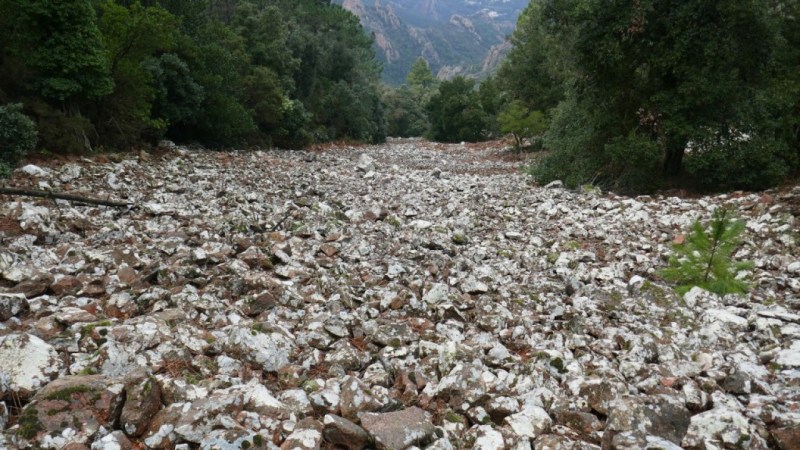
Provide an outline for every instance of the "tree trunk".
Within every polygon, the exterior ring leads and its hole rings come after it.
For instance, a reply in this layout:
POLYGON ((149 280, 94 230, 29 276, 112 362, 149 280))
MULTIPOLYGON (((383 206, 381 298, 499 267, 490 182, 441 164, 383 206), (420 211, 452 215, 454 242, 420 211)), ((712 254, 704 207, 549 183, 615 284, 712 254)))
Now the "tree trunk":
POLYGON ((681 140, 675 140, 671 139, 667 146, 664 163, 664 171, 666 175, 673 176, 678 175, 681 171, 683 158, 685 151, 685 143, 681 140))

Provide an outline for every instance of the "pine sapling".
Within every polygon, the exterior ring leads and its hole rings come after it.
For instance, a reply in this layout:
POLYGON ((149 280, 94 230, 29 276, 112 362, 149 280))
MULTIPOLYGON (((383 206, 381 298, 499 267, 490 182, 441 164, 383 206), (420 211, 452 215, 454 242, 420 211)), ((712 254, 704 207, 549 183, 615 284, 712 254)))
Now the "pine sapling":
POLYGON ((752 268, 752 263, 748 261, 733 262, 733 254, 741 243, 741 236, 745 228, 745 221, 732 219, 730 211, 724 208, 719 208, 714 211, 712 220, 708 226, 708 230, 697 220, 692 226, 692 231, 683 245, 673 245, 673 253, 669 261, 669 267, 660 272, 665 279, 677 283, 676 290, 681 295, 689 291, 692 287, 697 286, 720 295, 732 293, 746 293, 750 287, 747 282, 737 278, 738 272, 752 268))

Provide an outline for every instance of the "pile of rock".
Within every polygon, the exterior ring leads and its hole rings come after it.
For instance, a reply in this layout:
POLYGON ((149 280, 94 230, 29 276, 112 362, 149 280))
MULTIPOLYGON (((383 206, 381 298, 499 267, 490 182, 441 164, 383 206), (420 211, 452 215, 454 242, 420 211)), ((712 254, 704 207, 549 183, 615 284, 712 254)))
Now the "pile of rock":
POLYGON ((84 192, 131 201, 140 208, 125 210, 5 197, 0 213, 13 224, 0 230, 0 448, 182 449, 317 448, 538 449, 800 449, 800 238, 795 210, 800 190, 683 199, 672 197, 620 197, 593 189, 575 192, 556 186, 539 188, 490 148, 480 150, 399 140, 383 146, 333 149, 323 153, 293 152, 217 153, 176 149, 161 157, 24 168, 10 182, 22 186, 84 192), (751 294, 721 297, 697 288, 680 298, 658 276, 673 243, 698 218, 705 219, 721 204, 735 208, 747 222, 746 243, 736 256, 754 261, 751 294))

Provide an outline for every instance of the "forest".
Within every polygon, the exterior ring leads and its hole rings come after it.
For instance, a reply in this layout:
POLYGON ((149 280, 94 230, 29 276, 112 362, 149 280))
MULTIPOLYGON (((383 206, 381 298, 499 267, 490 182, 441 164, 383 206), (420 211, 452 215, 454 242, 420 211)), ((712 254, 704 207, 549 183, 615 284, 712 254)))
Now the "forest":
POLYGON ((527 169, 541 184, 559 178, 572 187, 591 184, 624 192, 647 192, 677 186, 699 189, 762 189, 783 183, 800 170, 800 7, 796 0, 719 1, 619 0, 539 0, 529 3, 510 38, 513 47, 495 75, 480 81, 469 79, 435 80, 425 59, 419 58, 401 87, 383 86, 372 40, 354 15, 327 0, 153 0, 134 2, 119 0, 0 0, 0 29, 7 38, 0 42, 0 172, 6 173, 34 146, 44 155, 127 150, 153 145, 163 139, 215 148, 260 147, 301 148, 310 144, 340 140, 377 143, 389 136, 421 136, 445 142, 476 141, 511 135, 515 148, 543 152, 539 163, 527 169))

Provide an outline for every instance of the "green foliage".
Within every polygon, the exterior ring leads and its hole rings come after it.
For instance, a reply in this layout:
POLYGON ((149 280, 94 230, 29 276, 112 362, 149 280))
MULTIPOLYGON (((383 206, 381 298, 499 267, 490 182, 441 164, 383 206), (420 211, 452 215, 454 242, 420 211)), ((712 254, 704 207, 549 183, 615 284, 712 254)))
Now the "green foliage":
POLYGON ((115 148, 126 148, 136 145, 144 137, 154 141, 162 137, 167 125, 167 121, 152 114, 153 103, 157 95, 151 73, 146 66, 153 55, 174 50, 177 43, 177 33, 178 19, 159 6, 144 7, 137 2, 125 7, 111 0, 107 0, 100 4, 98 26, 103 35, 107 57, 115 86, 111 94, 103 98, 97 111, 96 125, 101 144, 115 148))
POLYGON ((555 7, 554 2, 531 2, 521 15, 511 39, 513 46, 498 70, 498 80, 512 99, 519 100, 536 110, 547 112, 555 108, 564 97, 564 85, 568 76, 565 62, 567 39, 566 29, 558 34, 553 29, 558 22, 556 18, 546 15, 546 9, 555 7))
POLYGON ((152 117, 165 121, 169 125, 185 124, 196 118, 204 97, 204 90, 194 79, 187 64, 177 55, 173 53, 166 53, 157 58, 149 58, 142 63, 143 68, 147 71, 155 94, 152 107, 152 117))
POLYGON ((212 146, 228 146, 245 144, 303 146, 316 140, 349 139, 379 142, 385 138, 385 120, 379 92, 380 67, 376 61, 371 38, 363 32, 357 18, 340 7, 316 0, 234 0, 204 4, 190 0, 72 0, 63 2, 0 0, 0 33, 8 39, 0 40, 0 102, 22 102, 38 122, 41 145, 53 152, 77 152, 91 150, 95 145, 123 149, 153 143, 165 135, 176 141, 190 141, 212 146))
POLYGON ((519 100, 514 100, 498 115, 498 120, 501 132, 505 134, 512 134, 515 141, 515 146, 518 151, 521 148, 523 139, 528 138, 542 134, 546 130, 547 124, 544 115, 541 111, 532 111, 525 107, 523 103, 519 100))
POLYGON ((663 278, 677 283, 676 291, 681 294, 688 292, 691 288, 697 286, 720 295, 732 293, 746 293, 749 288, 746 282, 737 278, 737 273, 752 268, 752 262, 734 262, 732 256, 741 243, 741 236, 745 228, 745 221, 732 219, 730 210, 719 208, 714 211, 712 221, 705 228, 698 220, 693 224, 691 233, 684 244, 673 246, 673 254, 670 258, 669 267, 661 272, 663 278))
POLYGON ((419 93, 406 86, 398 88, 385 87, 382 93, 382 101, 385 106, 387 129, 387 135, 395 137, 420 137, 428 132, 428 122, 424 107, 430 96, 426 93, 419 93))
POLYGON ((52 1, 46 0, 6 0, 14 17, 8 22, 14 24, 17 32, 12 35, 12 48, 15 55, 24 60, 31 73, 30 86, 45 98, 60 101, 70 101, 99 98, 110 93, 113 88, 113 82, 110 76, 108 62, 103 53, 102 37, 96 23, 95 12, 89 0, 52 1))
POLYGON ((430 136, 433 140, 447 142, 456 142, 463 141, 474 142, 483 138, 487 123, 487 117, 482 107, 478 93, 474 88, 474 82, 461 77, 457 77, 452 80, 442 82, 439 87, 438 92, 433 95, 427 106, 427 110, 430 123, 430 136))
POLYGON ((712 144, 704 142, 694 143, 685 161, 686 171, 694 177, 702 187, 709 188, 740 189, 767 189, 789 175, 792 167, 798 167, 797 159, 800 154, 792 154, 790 142, 761 134, 755 134, 750 137, 732 137, 724 141, 715 140, 712 144))
POLYGON ((546 145, 553 153, 536 172, 541 179, 558 178, 580 183, 596 179, 613 188, 634 191, 651 191, 667 181, 688 179, 703 187, 760 189, 780 182, 782 178, 800 169, 799 140, 800 83, 796 48, 800 40, 797 24, 798 2, 703 0, 678 1, 644 0, 638 2, 593 0, 547 0, 532 3, 521 17, 512 39, 514 46, 498 74, 511 98, 554 117, 547 134, 546 145), (563 105, 551 110, 559 100, 563 105))
POLYGON ((436 81, 427 62, 423 57, 419 57, 410 70, 406 78, 407 85, 413 89, 429 89, 433 87, 436 81))
POLYGON ((7 176, 14 165, 30 151, 34 149, 37 141, 37 136, 36 127, 33 121, 22 113, 22 105, 18 104, 0 105, 0 177, 7 176))

